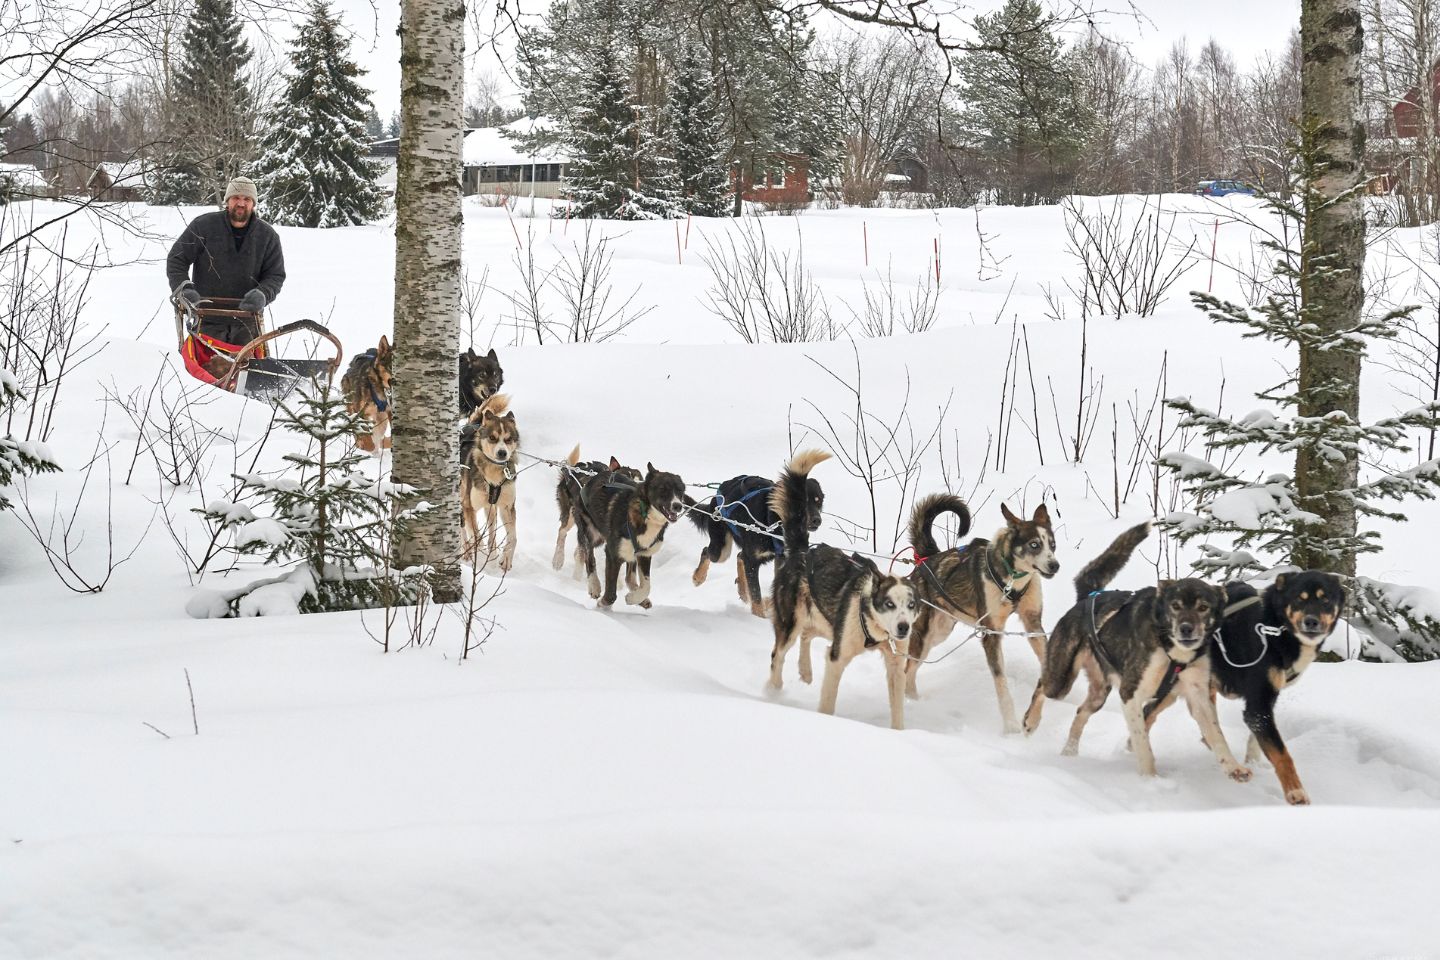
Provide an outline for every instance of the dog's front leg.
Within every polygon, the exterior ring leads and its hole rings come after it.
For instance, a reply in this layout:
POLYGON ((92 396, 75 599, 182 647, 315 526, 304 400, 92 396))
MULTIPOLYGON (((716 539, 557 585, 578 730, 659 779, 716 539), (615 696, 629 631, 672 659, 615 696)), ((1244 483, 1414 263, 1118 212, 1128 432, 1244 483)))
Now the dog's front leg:
POLYGON ((827 656, 825 673, 822 683, 819 711, 832 716, 835 712, 838 695, 838 689, 843 672, 854 655, 843 650, 838 651, 838 655, 832 658, 827 656))
POLYGON ((511 569, 516 545, 516 536, 517 514, 513 493, 501 507, 506 535, 506 543, 501 561, 501 570, 507 572, 511 569))
POLYGON ((905 727, 904 721, 905 695, 905 664, 907 660, 905 643, 901 642, 898 649, 894 651, 882 648, 882 652, 885 658, 891 721, 891 729, 902 731, 905 727))
POLYGON ((596 571, 595 550, 595 545, 590 538, 589 531, 585 524, 581 523, 577 525, 577 563, 583 566, 587 579, 588 592, 590 597, 597 600, 602 596, 601 585, 596 571))
MULTIPOLYGON (((987 632, 982 639, 982 644, 995 687, 1004 733, 1011 734, 1022 732, 1016 717, 1014 704, 1010 693, 1004 667, 1003 649, 1001 644, 1004 637, 997 632, 987 632)), ((988 629, 999 630, 990 626, 988 621, 981 621, 988 629)))
POLYGON ((1261 691, 1246 698, 1244 716, 1247 725, 1265 756, 1271 763, 1281 784, 1287 802, 1293 805, 1305 805, 1311 803, 1293 761, 1275 723, 1274 710, 1279 691, 1267 683, 1261 691))
POLYGON ((1137 696, 1122 702, 1122 709, 1141 776, 1155 777, 1157 773, 1154 757, 1149 738, 1144 722, 1143 709, 1143 701, 1137 696))
POLYGON ((1043 665, 1045 661, 1046 639, 1043 622, 1043 611, 1042 596, 1038 585, 1021 598, 1017 610, 1027 635, 1027 639, 1039 662, 1043 665))
POLYGON ((1210 695, 1209 672, 1193 667, 1183 671, 1180 678, 1189 709, 1200 729, 1204 741, 1218 759, 1226 775, 1238 782, 1248 781, 1251 777, 1251 771, 1237 762, 1230 749, 1219 724, 1215 704, 1210 695), (1198 678, 1191 674, 1201 674, 1198 678))
POLYGON ((619 557, 610 550, 607 545, 605 552, 605 586, 604 593, 597 605, 604 608, 612 607, 617 598, 617 584, 620 573, 621 561, 619 557))
POLYGON ((636 559, 639 572, 637 585, 627 593, 626 600, 627 604, 637 604, 646 609, 650 609, 652 605, 649 596, 651 583, 650 578, 650 571, 651 557, 642 555, 636 559))

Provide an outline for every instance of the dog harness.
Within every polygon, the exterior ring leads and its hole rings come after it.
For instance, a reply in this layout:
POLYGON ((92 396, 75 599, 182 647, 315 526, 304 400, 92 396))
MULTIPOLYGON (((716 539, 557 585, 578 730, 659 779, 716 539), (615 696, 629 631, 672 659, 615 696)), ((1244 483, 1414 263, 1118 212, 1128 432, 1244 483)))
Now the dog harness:
MULTIPOLYGON (((728 527, 733 538, 737 544, 741 541, 741 528, 733 515, 735 510, 743 506, 754 525, 759 525, 761 521, 746 502, 763 492, 767 494, 773 490, 773 485, 758 488, 738 499, 727 503, 722 494, 716 493, 714 512, 728 527)), ((784 537, 774 532, 775 523, 759 530, 774 540, 774 553, 777 558, 784 554, 784 537)))
POLYGON ((477 450, 482 458, 487 462, 502 468, 502 474, 503 478, 501 484, 491 484, 487 481, 488 502, 491 506, 497 503, 504 486, 515 481, 516 477, 513 461, 497 461, 485 455, 483 451, 477 445, 477 450))
POLYGON ((987 574, 997 587, 1001 590, 1003 599, 1012 606, 1017 605, 1019 600, 1028 591, 1029 581, 1019 591, 1015 591, 1015 581, 1030 574, 1016 571, 1006 563, 1011 575, 1009 581, 1002 581, 994 569, 993 560, 993 551, 987 547, 985 554, 985 568, 987 574))

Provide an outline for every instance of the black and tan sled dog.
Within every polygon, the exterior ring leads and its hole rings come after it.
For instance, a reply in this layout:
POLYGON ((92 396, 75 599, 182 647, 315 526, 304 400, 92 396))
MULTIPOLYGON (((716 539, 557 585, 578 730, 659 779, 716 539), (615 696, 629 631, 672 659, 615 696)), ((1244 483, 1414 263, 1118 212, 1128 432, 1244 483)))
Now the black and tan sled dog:
POLYGON ((908 578, 924 602, 911 639, 906 695, 917 697, 916 672, 933 648, 944 641, 959 622, 989 631, 982 636, 982 643, 995 686, 1004 732, 1015 733, 1020 730, 1004 669, 1002 633, 1012 614, 1018 614, 1037 658, 1043 661, 1045 648, 1041 578, 1052 578, 1060 568, 1054 555, 1055 539, 1047 507, 1041 504, 1028 522, 1015 515, 1003 503, 1001 508, 1006 524, 991 540, 976 538, 962 546, 941 550, 932 533, 933 522, 944 513, 954 514, 960 521, 958 536, 964 537, 970 527, 970 513, 963 499, 949 494, 934 494, 920 501, 913 507, 908 535, 918 563, 908 578))
POLYGON ((661 547, 666 530, 689 504, 684 482, 678 474, 657 470, 648 462, 646 472, 638 484, 615 473, 595 474, 582 487, 579 500, 583 507, 578 513, 576 525, 591 594, 601 608, 612 607, 617 597, 617 587, 622 564, 636 564, 636 584, 627 591, 625 602, 650 609, 651 560, 661 547), (603 595, 596 572, 594 548, 603 546, 605 557, 605 579, 603 595))
MULTIPOLYGON (((563 569, 566 538, 569 531, 576 525, 586 507, 582 496, 584 484, 592 478, 601 475, 617 475, 620 479, 638 487, 644 477, 638 469, 621 465, 613 455, 608 462, 596 460, 581 462, 579 444, 568 455, 565 466, 560 469, 556 489, 556 501, 559 514, 559 529, 551 567, 557 571, 563 569)), ((581 546, 578 542, 574 554, 574 579, 583 580, 586 567, 581 546)), ((632 590, 635 586, 633 567, 627 564, 627 584, 632 590)))
MULTIPOLYGON (((1225 696, 1244 700, 1244 720, 1250 732, 1245 762, 1256 763, 1262 753, 1273 765, 1288 804, 1309 804, 1309 798, 1276 725, 1275 708, 1280 690, 1296 682, 1313 660, 1321 644, 1335 628, 1346 596, 1338 576, 1314 571, 1282 574, 1261 595, 1250 585, 1239 581, 1226 584, 1227 613, 1212 644, 1211 661, 1212 688, 1225 696)), ((1173 692, 1146 710, 1147 724, 1175 700, 1173 692)))
POLYGON ((1045 699, 1065 697, 1082 669, 1090 683, 1087 697, 1078 710, 1062 753, 1076 755, 1083 730, 1090 717, 1102 707, 1112 688, 1118 685, 1131 744, 1141 775, 1154 777, 1156 770, 1144 715, 1145 706, 1169 684, 1185 698, 1206 742, 1214 752, 1226 774, 1238 782, 1250 779, 1250 771, 1236 762, 1221 734, 1210 689, 1209 635, 1219 624, 1224 605, 1223 589, 1196 579, 1170 580, 1135 592, 1104 589, 1150 532, 1148 522, 1125 531, 1075 578, 1077 601, 1051 632, 1041 676, 1024 719, 1027 734, 1038 728, 1045 699))
POLYGON ((392 447, 389 432, 391 413, 390 399, 392 348, 386 336, 382 335, 378 346, 353 357, 341 379, 341 388, 348 412, 366 417, 372 423, 372 431, 357 436, 357 446, 362 450, 373 452, 392 447))
POLYGON ((493 556, 496 550, 497 514, 504 524, 507 540, 500 561, 501 571, 511 570, 516 541, 516 457, 520 450, 521 437, 514 413, 508 409, 508 396, 495 393, 472 413, 472 423, 462 432, 462 460, 461 483, 462 513, 467 552, 475 555, 480 545, 478 514, 483 510, 486 517, 486 541, 488 554, 493 556))
POLYGON ((772 593, 772 617, 775 637, 769 686, 781 689, 784 659, 791 645, 801 639, 801 680, 811 682, 809 639, 818 636, 830 639, 819 707, 823 713, 834 714, 841 676, 851 660, 867 650, 878 650, 885 659, 892 729, 904 729, 904 673, 908 637, 919 607, 914 589, 902 578, 884 575, 871 560, 822 544, 810 547, 805 506, 808 499, 808 474, 813 467, 829 457, 829 453, 811 450, 793 456, 771 493, 771 507, 781 520, 785 545, 783 556, 777 560, 772 593))
MULTIPOLYGON (((708 543, 702 550, 691 581, 697 586, 705 582, 711 564, 727 561, 733 545, 738 548, 736 583, 740 600, 758 617, 767 617, 759 576, 760 567, 783 553, 783 536, 780 531, 780 520, 769 502, 774 482, 763 477, 742 474, 719 485, 717 494, 690 512, 690 518, 699 530, 708 536, 708 543)), ((824 494, 818 481, 807 477, 802 519, 809 533, 818 530, 823 520, 824 494)))

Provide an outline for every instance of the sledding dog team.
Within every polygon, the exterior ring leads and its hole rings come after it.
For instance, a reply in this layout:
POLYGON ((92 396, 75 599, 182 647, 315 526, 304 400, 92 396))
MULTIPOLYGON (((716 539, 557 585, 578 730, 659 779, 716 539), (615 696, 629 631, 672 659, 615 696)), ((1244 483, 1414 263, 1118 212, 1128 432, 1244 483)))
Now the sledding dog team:
MULTIPOLYGON (((707 538, 692 578, 697 587, 734 551, 739 599, 773 624, 770 687, 782 688, 785 657, 798 640, 800 680, 811 683, 810 640, 819 637, 828 643, 818 709, 833 714, 843 671, 854 658, 872 650, 884 659, 892 728, 903 729, 905 699, 917 697, 916 675, 930 653, 962 623, 979 633, 1006 732, 1035 732, 1046 700, 1064 698, 1083 671, 1089 692, 1076 713, 1063 753, 1074 755, 1086 723, 1117 686, 1132 748, 1142 775, 1156 775, 1148 731, 1161 712, 1182 697, 1226 776, 1243 782, 1252 775, 1232 754, 1217 720, 1215 694, 1241 699, 1250 736, 1245 763, 1264 757, 1273 765, 1289 803, 1310 802, 1274 721, 1279 691, 1298 680, 1338 621, 1345 593, 1335 575, 1310 571, 1280 575, 1262 594, 1241 581, 1218 586, 1193 578, 1166 580, 1135 592, 1105 589, 1150 532, 1149 522, 1127 530, 1075 576, 1075 602, 1047 638, 1043 625, 1043 583, 1060 571, 1050 514, 1043 504, 1027 519, 1001 505, 1004 525, 995 535, 941 548, 932 527, 943 514, 957 518, 957 540, 969 533, 971 518, 966 502, 952 494, 934 494, 915 503, 907 530, 916 565, 907 577, 886 574, 868 557, 809 540, 822 521, 825 494, 810 472, 831 455, 815 450, 796 453, 776 480, 746 475, 726 481, 703 503, 689 498, 682 477, 647 464, 643 472, 614 460, 581 462, 578 446, 560 467, 556 496, 560 522, 552 566, 563 568, 569 530, 576 530, 575 573, 603 609, 615 604, 623 569, 627 603, 650 608, 651 564, 669 526, 686 513, 707 538), (1022 719, 1018 719, 1004 669, 1002 638, 1015 616, 1041 665, 1041 677, 1022 719), (758 568, 775 561, 771 597, 763 597, 758 568), (597 568, 596 549, 604 551, 603 584, 597 568)), ((462 502, 467 548, 496 550, 497 517, 506 527, 500 567, 509 571, 515 544, 515 482, 520 433, 501 387, 504 375, 496 354, 468 351, 459 358, 459 390, 467 422, 461 434, 462 502), (483 539, 477 517, 487 516, 483 539)), ((383 337, 378 348, 354 359, 342 383, 351 409, 385 425, 391 349, 383 337)))
MULTIPOLYGON (((1151 531, 1148 521, 1124 532, 1075 576, 1075 601, 1047 637, 1043 627, 1043 583, 1060 571, 1051 519, 1043 504, 1027 519, 1001 505, 1005 525, 991 539, 977 538, 942 549, 931 530, 942 514, 957 518, 957 540, 969 533, 971 516, 961 497, 934 494, 915 503, 907 530, 915 568, 905 577, 884 573, 869 557, 809 541, 822 522, 824 493, 810 472, 831 455, 813 450, 795 454, 776 480, 744 475, 727 481, 703 504, 690 499, 681 476, 647 465, 644 473, 611 460, 581 462, 578 446, 561 466, 556 494, 560 517, 553 567, 563 568, 568 530, 576 529, 575 570, 603 609, 615 604, 623 566, 627 603, 650 608, 651 564, 669 527, 685 512, 708 539, 691 580, 702 585, 711 566, 737 553, 736 581, 741 601, 774 626, 769 687, 781 688, 785 658, 798 639, 800 680, 811 683, 810 640, 819 637, 828 643, 818 709, 834 714, 842 672, 854 658, 872 650, 884 659, 892 728, 903 729, 905 699, 917 697, 916 673, 961 622, 980 636, 1006 732, 1035 732, 1046 700, 1064 698, 1082 671, 1089 691, 1076 713, 1063 752, 1073 756, 1088 720, 1118 686, 1130 744, 1142 775, 1156 775, 1148 731, 1160 713, 1181 697, 1227 777, 1246 782, 1252 774, 1232 753, 1218 724, 1215 695, 1241 699, 1250 735, 1244 763, 1269 760, 1291 805, 1310 802, 1274 720, 1279 691, 1298 680, 1336 625, 1346 595, 1336 575, 1312 571, 1281 574, 1261 593, 1242 581, 1216 585, 1194 578, 1167 580, 1134 592, 1105 589, 1151 531), (1042 672, 1023 719, 1018 719, 1005 674, 1001 641, 1013 616, 1018 618, 1042 672), (758 568, 775 561, 771 598, 763 597, 758 568), (604 585, 597 572, 595 549, 604 549, 604 585)), ((506 527, 500 569, 510 570, 516 538, 515 484, 521 433, 501 387, 504 375, 494 349, 482 356, 469 349, 457 362, 461 408, 462 511, 467 550, 497 550, 497 521, 506 527)), ((369 451, 389 446, 391 345, 383 336, 377 347, 353 358, 341 382, 348 407, 375 425, 356 444, 369 451)), ((245 222, 254 200, 253 185, 237 181, 228 190, 226 213, 214 215, 214 249, 240 252, 255 226, 245 222)), ((183 236, 170 258, 173 277, 183 236)))

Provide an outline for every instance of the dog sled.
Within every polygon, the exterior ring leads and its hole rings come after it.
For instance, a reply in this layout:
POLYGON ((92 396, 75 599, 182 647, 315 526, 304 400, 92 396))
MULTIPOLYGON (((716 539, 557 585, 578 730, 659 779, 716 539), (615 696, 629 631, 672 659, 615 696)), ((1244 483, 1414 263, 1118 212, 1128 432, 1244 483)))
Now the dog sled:
POLYGON ((262 314, 238 309, 239 300, 227 298, 209 298, 194 304, 177 295, 173 298, 180 353, 187 372, 194 378, 227 391, 270 401, 283 399, 296 389, 312 382, 327 390, 341 364, 343 349, 339 339, 320 323, 307 319, 296 320, 267 333, 262 314), (300 331, 310 331, 334 346, 334 356, 328 359, 283 359, 271 355, 270 342, 300 331), (243 344, 235 344, 202 331, 202 322, 208 318, 226 323, 232 327, 251 326, 258 334, 243 344))

